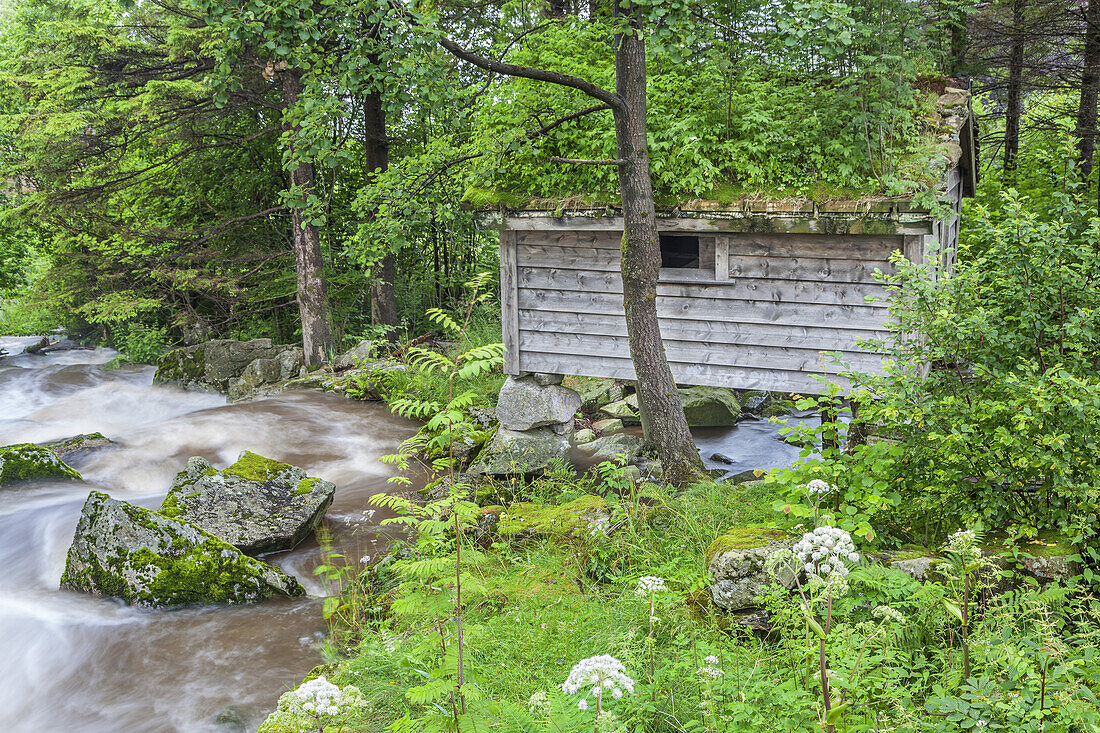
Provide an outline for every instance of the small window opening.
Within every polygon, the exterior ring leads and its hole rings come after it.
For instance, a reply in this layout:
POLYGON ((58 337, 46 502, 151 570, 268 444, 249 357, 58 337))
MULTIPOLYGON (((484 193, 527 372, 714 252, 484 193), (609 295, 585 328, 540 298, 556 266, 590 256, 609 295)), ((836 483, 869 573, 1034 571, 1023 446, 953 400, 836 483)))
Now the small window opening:
POLYGON ((699 236, 695 235, 682 235, 660 234, 659 238, 662 258, 662 268, 698 268, 700 264, 699 236))

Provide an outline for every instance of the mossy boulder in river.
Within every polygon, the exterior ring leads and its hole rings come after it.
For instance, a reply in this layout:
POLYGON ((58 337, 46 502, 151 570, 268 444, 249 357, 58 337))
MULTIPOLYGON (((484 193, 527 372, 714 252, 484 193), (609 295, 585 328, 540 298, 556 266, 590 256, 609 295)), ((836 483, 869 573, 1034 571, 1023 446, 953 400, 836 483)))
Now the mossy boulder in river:
POLYGON ((52 451, 65 462, 78 463, 96 451, 116 444, 99 432, 86 434, 82 434, 41 444, 52 451))
POLYGON ((64 462, 51 450, 45 447, 33 444, 16 444, 0 447, 0 486, 19 481, 39 479, 68 478, 81 480, 80 474, 64 462))
POLYGON ((75 532, 60 584, 62 588, 119 598, 133 605, 155 607, 202 603, 223 603, 236 604, 254 602, 273 596, 298 596, 305 592, 296 580, 272 566, 245 555, 229 544, 193 525, 110 497, 94 490, 88 496, 75 532))
POLYGON ((735 425, 738 421, 741 413, 741 406, 736 394, 732 389, 702 386, 678 390, 689 427, 726 427, 735 425))
POLYGON ((178 474, 160 508, 160 514, 188 521, 250 555, 293 548, 314 530, 334 498, 335 485, 322 479, 308 476, 304 470, 245 451, 234 464, 220 472, 202 457, 191 457, 185 470, 178 474))

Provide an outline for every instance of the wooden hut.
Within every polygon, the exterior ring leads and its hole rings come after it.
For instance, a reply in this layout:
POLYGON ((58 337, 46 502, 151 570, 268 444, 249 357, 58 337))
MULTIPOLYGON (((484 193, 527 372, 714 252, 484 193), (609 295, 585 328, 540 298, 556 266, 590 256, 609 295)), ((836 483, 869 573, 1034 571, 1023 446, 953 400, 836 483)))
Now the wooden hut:
MULTIPOLYGON (((958 238, 961 199, 974 193, 976 169, 974 127, 966 91, 948 88, 939 99, 941 146, 931 164, 943 172, 941 193, 954 210, 940 219, 904 200, 883 198, 837 201, 747 199, 730 206, 698 201, 658 214, 662 261, 657 304, 663 341, 674 378, 680 385, 706 385, 815 394, 823 389, 819 376, 838 372, 824 352, 840 352, 842 361, 861 371, 879 372, 882 356, 859 345, 863 339, 885 337, 888 305, 875 271, 891 272, 889 257, 897 249, 909 260, 931 262, 938 272, 951 272, 958 238)), ((619 268, 622 217, 607 209, 555 211, 533 210, 498 212, 493 223, 499 229, 505 372, 512 375, 535 372, 632 379, 619 268)))

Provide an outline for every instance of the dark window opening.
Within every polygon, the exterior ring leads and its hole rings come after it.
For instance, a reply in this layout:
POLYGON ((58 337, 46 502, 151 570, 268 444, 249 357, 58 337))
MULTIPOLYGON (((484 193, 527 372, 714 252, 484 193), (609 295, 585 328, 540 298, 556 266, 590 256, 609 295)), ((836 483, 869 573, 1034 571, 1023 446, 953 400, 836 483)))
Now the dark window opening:
POLYGON ((682 235, 660 234, 659 238, 662 258, 662 268, 698 268, 700 264, 699 236, 695 235, 682 235))

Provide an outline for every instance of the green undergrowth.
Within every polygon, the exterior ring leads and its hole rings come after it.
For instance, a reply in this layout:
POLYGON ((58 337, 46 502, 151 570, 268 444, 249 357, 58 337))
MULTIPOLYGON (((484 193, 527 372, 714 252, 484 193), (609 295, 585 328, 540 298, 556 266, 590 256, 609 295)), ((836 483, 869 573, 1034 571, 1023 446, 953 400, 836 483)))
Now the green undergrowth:
MULTIPOLYGON (((761 730, 796 733, 821 729, 821 696, 817 673, 818 637, 807 627, 796 597, 774 585, 766 600, 772 630, 766 634, 738 624, 709 603, 706 561, 717 547, 755 547, 799 534, 798 518, 772 509, 782 487, 775 482, 699 483, 679 491, 654 485, 624 492, 611 472, 575 476, 564 470, 514 485, 500 507, 464 506, 460 494, 428 505, 418 522, 437 539, 407 544, 354 580, 341 599, 329 645, 331 682, 357 686, 369 702, 347 725, 358 731, 455 730, 447 690, 461 689, 467 709, 458 730, 478 730, 478 720, 494 731, 593 731, 593 715, 560 687, 581 659, 608 654, 621 661, 635 685, 634 693, 607 704, 612 713, 597 730, 622 733, 761 730), (605 531, 587 531, 584 522, 574 522, 570 532, 482 533, 478 522, 486 516, 556 516, 605 507, 611 520, 605 531), (457 635, 454 620, 454 524, 463 528, 461 611, 464 678, 455 688, 457 635), (660 590, 639 591, 639 578, 660 577, 660 590)), ((949 611, 959 590, 948 580, 920 584, 899 570, 861 560, 847 578, 851 590, 837 600, 827 644, 833 688, 852 702, 837 718, 835 732, 999 730, 1085 732, 1100 722, 1100 634, 1092 606, 1056 585, 988 593, 974 606, 968 645, 971 679, 962 676, 956 620, 949 611), (1024 718, 1041 706, 1044 712, 1037 725, 973 726, 1024 718), (888 605, 903 621, 876 611, 888 605), (1053 659, 1074 659, 1055 668, 1053 659)), ((944 560, 951 554, 933 547, 944 560)))

